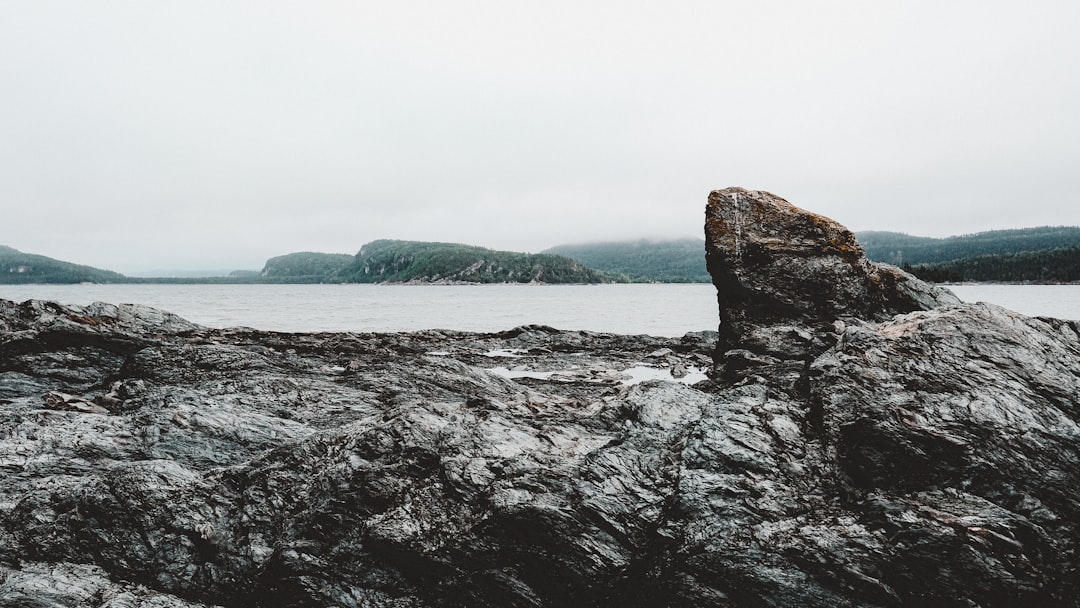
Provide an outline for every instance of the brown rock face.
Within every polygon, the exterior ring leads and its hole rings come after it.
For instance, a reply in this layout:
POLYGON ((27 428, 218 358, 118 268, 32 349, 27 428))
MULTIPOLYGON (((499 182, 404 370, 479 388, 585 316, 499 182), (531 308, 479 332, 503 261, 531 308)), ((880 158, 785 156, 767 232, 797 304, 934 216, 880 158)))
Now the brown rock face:
POLYGON ((960 303, 952 292, 927 284, 893 266, 868 262, 853 233, 835 221, 801 209, 768 192, 731 188, 711 192, 706 210, 706 261, 718 293, 721 320, 719 353, 738 348, 757 354, 794 358, 810 352, 815 333, 832 327, 837 320, 855 319, 882 321, 897 314, 960 303))

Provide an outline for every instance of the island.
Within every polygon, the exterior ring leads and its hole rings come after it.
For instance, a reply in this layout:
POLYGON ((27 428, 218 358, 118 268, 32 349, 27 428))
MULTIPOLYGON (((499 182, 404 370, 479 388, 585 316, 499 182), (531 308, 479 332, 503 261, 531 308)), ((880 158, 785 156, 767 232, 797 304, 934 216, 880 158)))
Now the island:
POLYGON ((480 247, 452 243, 381 240, 366 244, 349 264, 334 275, 346 282, 372 283, 609 283, 613 281, 612 277, 587 267, 567 257, 549 254, 532 254, 492 250, 480 247))
POLYGON ((626 278, 592 269, 568 257, 552 254, 534 254, 493 250, 481 247, 452 243, 390 240, 377 240, 363 246, 356 255, 300 252, 269 258, 261 271, 234 271, 225 276, 197 277, 127 277, 122 274, 21 252, 9 247, 0 247, 0 284, 41 283, 248 284, 254 283, 285 284, 324 283, 451 284, 521 283, 544 284, 588 284, 626 282, 626 278))

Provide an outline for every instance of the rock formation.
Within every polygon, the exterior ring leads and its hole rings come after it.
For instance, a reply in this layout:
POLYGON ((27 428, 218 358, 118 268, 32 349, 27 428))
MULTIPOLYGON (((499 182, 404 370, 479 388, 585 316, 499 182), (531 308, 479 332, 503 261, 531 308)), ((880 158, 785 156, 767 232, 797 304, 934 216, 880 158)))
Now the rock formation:
MULTIPOLYGON (((961 303, 951 292, 923 282, 896 267, 868 262, 854 234, 833 220, 803 210, 768 192, 731 188, 711 192, 706 210, 706 262, 718 294, 721 319, 718 363, 727 357, 729 371, 737 372, 748 365, 756 367, 775 359, 798 362, 794 369, 800 374, 803 361, 816 355, 836 341, 830 330, 840 331, 845 321, 884 321, 897 314, 961 303)), ((768 365, 768 371, 776 375, 780 370, 768 365)))
POLYGON ((848 233, 828 220, 796 210, 771 195, 731 189, 712 194, 708 210, 709 260, 723 312, 722 330, 674 339, 575 332, 530 325, 494 335, 433 331, 398 334, 285 334, 244 329, 213 330, 138 306, 69 307, 42 302, 0 304, 0 606, 186 607, 217 606, 445 607, 702 606, 1077 606, 1080 464, 1080 323, 1025 317, 991 305, 966 305, 891 268, 866 264, 848 233), (718 350, 719 375, 695 383, 718 350), (668 380, 632 382, 643 369, 668 380))

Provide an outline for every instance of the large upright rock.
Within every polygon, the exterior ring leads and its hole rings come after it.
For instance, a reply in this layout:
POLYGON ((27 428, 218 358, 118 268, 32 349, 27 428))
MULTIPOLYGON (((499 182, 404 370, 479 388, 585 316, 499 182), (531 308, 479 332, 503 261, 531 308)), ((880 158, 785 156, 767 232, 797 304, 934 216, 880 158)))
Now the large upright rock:
POLYGON ((811 351, 814 333, 832 327, 836 320, 855 319, 881 321, 901 313, 960 303, 949 291, 925 283, 896 267, 868 262, 853 233, 833 220, 803 210, 768 192, 728 188, 711 192, 706 210, 706 264, 717 288, 721 319, 719 352, 739 347, 760 354, 788 357, 811 351))
POLYGON ((147 308, 0 302, 0 606, 105 608, 308 607, 442 608, 737 607, 1080 607, 1080 322, 1028 318, 989 304, 930 307, 952 300, 923 284, 864 262, 846 230, 764 194, 725 190, 711 211, 710 259, 729 319, 725 362, 757 362, 751 372, 692 386, 672 381, 628 385, 626 373, 649 361, 673 370, 708 365, 711 333, 674 339, 573 332, 532 325, 493 335, 435 331, 400 334, 296 334, 204 328, 147 308))

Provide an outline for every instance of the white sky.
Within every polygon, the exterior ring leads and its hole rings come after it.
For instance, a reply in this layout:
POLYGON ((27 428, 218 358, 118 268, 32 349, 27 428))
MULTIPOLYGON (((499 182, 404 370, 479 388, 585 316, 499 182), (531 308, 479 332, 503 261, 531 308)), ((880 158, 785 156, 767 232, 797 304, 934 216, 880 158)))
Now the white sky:
POLYGON ((124 272, 166 268, 261 268, 267 257, 302 250, 350 253, 377 237, 452 241, 531 252, 566 242, 701 235, 707 192, 731 185, 767 190, 857 229, 882 229, 936 236, 1033 225, 1080 225, 1080 2, 1068 1, 606 1, 209 1, 4 0, 0 10, 0 245, 124 272))

